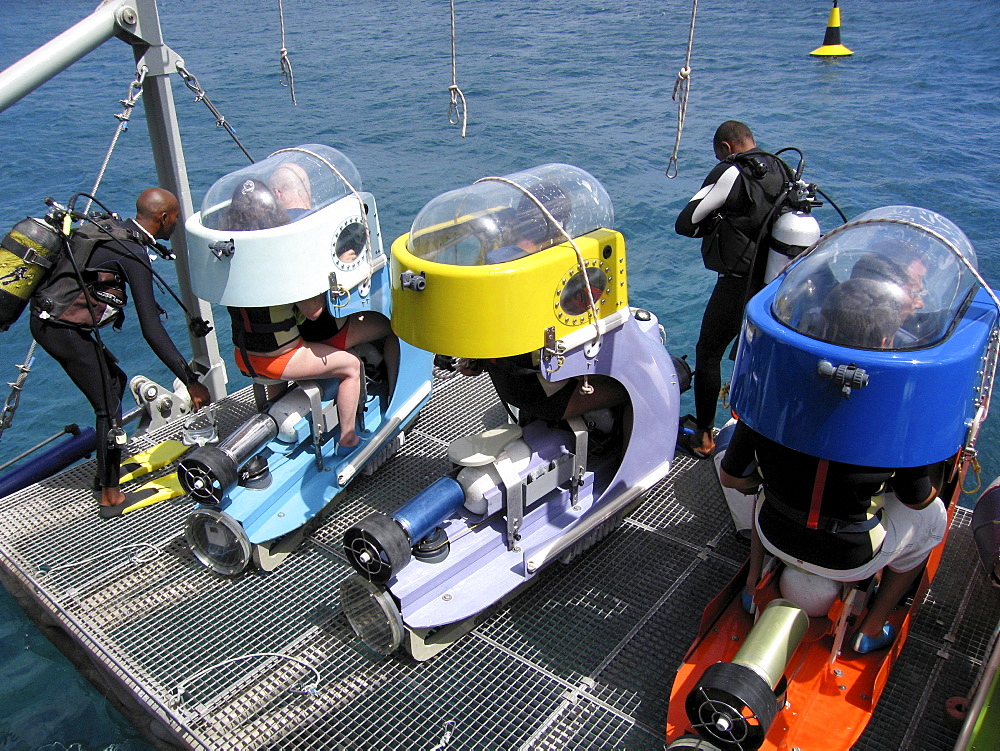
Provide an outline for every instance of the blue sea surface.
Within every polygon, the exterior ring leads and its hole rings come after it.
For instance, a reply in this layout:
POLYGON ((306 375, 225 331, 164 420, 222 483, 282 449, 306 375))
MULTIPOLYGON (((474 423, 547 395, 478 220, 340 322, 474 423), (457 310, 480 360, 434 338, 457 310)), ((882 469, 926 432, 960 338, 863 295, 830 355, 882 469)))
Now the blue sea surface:
MULTIPOLYGON (((468 137, 447 121, 451 78, 449 3, 442 0, 365 3, 336 0, 284 0, 285 45, 293 66, 297 106, 280 82, 278 4, 270 0, 159 0, 162 33, 256 159, 285 147, 318 141, 339 148, 353 160, 377 200, 385 241, 398 237, 430 198, 488 175, 503 175, 546 162, 568 162, 596 175, 614 201, 617 227, 628 239, 631 302, 653 311, 667 329, 670 352, 693 355, 703 308, 715 278, 702 267, 698 242, 674 235, 673 221, 714 163, 711 134, 726 118, 747 121, 765 150, 797 146, 806 156, 804 179, 817 183, 850 217, 880 205, 911 204, 939 211, 964 230, 978 252, 980 272, 993 288, 1000 284, 1000 205, 995 148, 1000 111, 1000 21, 991 2, 846 0, 842 5, 842 41, 856 53, 848 58, 816 59, 807 54, 823 42, 830 2, 703 0, 697 6, 689 102, 676 180, 664 176, 678 124, 673 82, 685 58, 692 7, 688 0, 457 0, 457 81, 468 102, 468 137)), ((135 67, 130 47, 114 39, 0 115, 0 229, 43 212, 46 195, 64 202, 77 191, 89 192, 108 148, 135 67)), ((144 749, 149 747, 24 617, 12 599, 0 591, 0 749, 144 749)), ((56 364, 39 349, 12 427, 0 438, 0 464, 71 423, 92 424, 92 410, 56 364)), ((247 162, 209 111, 178 79, 172 84, 195 208, 215 179, 247 162)), ((92 12, 97 0, 0 2, 0 70, 92 12)), ((97 197, 127 217, 138 193, 156 182, 141 106, 116 148, 97 197)), ((122 332, 105 338, 130 375, 142 373, 168 386, 173 378, 145 345, 132 316, 122 332)), ((26 316, 0 338, 0 381, 13 381, 30 343, 26 316)), ((1000 417, 992 417, 979 438, 983 483, 1000 474, 1000 417)), ((189 352, 182 316, 167 295, 161 295, 169 329, 184 352, 189 352)), ((825 231, 840 222, 828 204, 814 212, 825 231)), ((222 350, 228 352, 226 313, 218 310, 222 350)), ((230 367, 231 391, 249 383, 230 367)), ((161 275, 175 279, 171 263, 156 262, 161 275)), ((686 393, 681 409, 692 411, 691 395, 686 393)))

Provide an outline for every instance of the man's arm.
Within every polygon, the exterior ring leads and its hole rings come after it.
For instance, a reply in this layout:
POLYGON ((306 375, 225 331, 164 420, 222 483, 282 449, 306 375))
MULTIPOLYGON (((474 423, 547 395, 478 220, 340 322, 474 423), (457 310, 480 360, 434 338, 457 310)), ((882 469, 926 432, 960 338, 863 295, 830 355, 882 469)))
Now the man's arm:
MULTIPOLYGON (((160 319, 160 308, 154 297, 152 272, 145 257, 145 249, 141 249, 119 259, 119 266, 124 272, 128 281, 143 337, 160 360, 187 386, 198 383, 197 377, 164 328, 160 319)), ((207 395, 207 390, 204 395, 196 388, 197 395, 192 393, 193 399, 207 395)))
POLYGON ((723 487, 735 489, 746 495, 751 495, 758 491, 762 482, 757 463, 753 440, 754 434, 744 423, 738 422, 731 438, 720 466, 720 481, 723 487))
POLYGON ((927 507, 937 498, 940 485, 940 479, 936 483, 933 478, 941 478, 938 464, 919 467, 900 469, 889 479, 889 484, 901 502, 910 507, 918 510, 927 507))
POLYGON ((741 174, 738 167, 732 164, 720 163, 709 174, 703 186, 682 210, 675 221, 675 230, 678 234, 689 237, 701 237, 703 233, 701 223, 715 212, 723 208, 730 196, 739 189, 741 174))

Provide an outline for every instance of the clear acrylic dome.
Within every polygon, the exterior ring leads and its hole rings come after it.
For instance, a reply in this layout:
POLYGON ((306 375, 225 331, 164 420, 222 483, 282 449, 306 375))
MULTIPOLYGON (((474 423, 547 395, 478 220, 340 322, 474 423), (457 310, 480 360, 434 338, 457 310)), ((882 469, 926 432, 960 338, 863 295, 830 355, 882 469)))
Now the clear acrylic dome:
POLYGON ((564 232, 574 238, 600 228, 613 229, 613 208, 609 196, 599 181, 584 170, 565 164, 550 163, 498 178, 485 178, 470 186, 447 192, 430 201, 419 213, 412 224, 408 245, 410 253, 427 261, 464 266, 501 263, 565 242, 564 232))
POLYGON ((308 144, 278 151, 263 160, 226 175, 215 182, 206 194, 201 207, 201 224, 207 228, 226 231, 250 231, 282 226, 321 209, 354 192, 363 190, 360 174, 350 159, 337 149, 321 144, 308 144))
POLYGON ((936 212, 909 206, 891 206, 868 211, 827 234, 788 270, 775 296, 772 310, 776 318, 796 331, 819 340, 859 349, 920 349, 934 345, 947 336, 975 294, 979 282, 963 261, 976 268, 976 255, 968 238, 956 225, 936 212))

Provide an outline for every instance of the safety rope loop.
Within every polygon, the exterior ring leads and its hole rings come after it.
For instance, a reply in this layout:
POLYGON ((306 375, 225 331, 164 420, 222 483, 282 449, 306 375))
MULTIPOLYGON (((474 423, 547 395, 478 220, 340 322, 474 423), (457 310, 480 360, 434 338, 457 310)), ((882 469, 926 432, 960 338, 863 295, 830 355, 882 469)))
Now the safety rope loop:
POLYGON ((449 114, 449 123, 453 125, 462 124, 461 137, 465 138, 467 130, 467 110, 465 97, 457 83, 456 25, 455 10, 455 0, 450 0, 451 36, 451 64, 452 80, 449 90, 450 97, 449 114))
POLYGON ((466 100, 464 94, 456 84, 449 87, 451 98, 449 108, 449 124, 456 125, 461 123, 462 127, 461 137, 466 137, 467 127, 467 117, 466 100))
POLYGON ((686 54, 684 64, 678 73, 674 85, 672 99, 678 102, 677 128, 673 150, 668 162, 668 166, 665 173, 668 178, 673 179, 678 175, 678 156, 681 138, 685 122, 690 88, 691 72, 691 57, 698 0, 693 1, 686 54))
POLYGON ((281 71, 280 85, 288 87, 290 91, 291 98, 293 105, 297 105, 294 86, 294 76, 291 63, 288 57, 285 39, 285 26, 282 0, 278 0, 279 17, 281 40, 281 47, 279 51, 281 71))
POLYGON ((297 105, 294 84, 294 76, 291 62, 288 57, 286 48, 282 47, 280 51, 280 63, 282 72, 281 74, 280 85, 288 87, 290 91, 291 98, 293 105, 297 105))
POLYGON ((188 71, 182 63, 178 61, 176 68, 187 88, 195 94, 195 102, 203 101, 216 119, 216 126, 224 128, 251 163, 256 162, 236 135, 235 131, 222 114, 215 106, 199 83, 196 77, 188 71))
POLYGON ((981 467, 977 456, 973 455, 970 459, 969 465, 975 478, 976 483, 974 487, 967 489, 965 486, 965 481, 968 476, 967 474, 963 479, 961 489, 964 494, 969 494, 969 495, 978 493, 982 486, 981 467))

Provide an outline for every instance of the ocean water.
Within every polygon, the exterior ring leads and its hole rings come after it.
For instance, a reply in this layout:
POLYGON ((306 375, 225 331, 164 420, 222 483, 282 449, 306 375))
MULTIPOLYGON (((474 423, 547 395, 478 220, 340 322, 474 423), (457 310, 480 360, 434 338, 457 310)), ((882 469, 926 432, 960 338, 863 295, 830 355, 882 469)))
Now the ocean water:
MULTIPOLYGON (((285 0, 285 43, 294 69, 297 106, 280 84, 278 8, 272 0, 159 0, 163 34, 256 159, 300 143, 321 142, 339 148, 354 161, 378 202, 383 235, 388 242, 403 233, 422 206, 437 194, 489 175, 502 175, 549 161, 570 162, 600 178, 615 204, 616 226, 628 240, 632 302, 652 310, 667 328, 671 353, 693 355, 702 309, 715 279, 701 265, 697 242, 673 234, 673 220, 714 163, 710 139, 719 122, 732 118, 749 123, 763 148, 799 147, 806 155, 805 178, 818 184, 850 217, 877 206, 909 203, 938 211, 963 228, 977 250, 981 273, 994 288, 1000 284, 1000 193, 993 150, 1000 109, 1000 23, 991 2, 847 1, 842 4, 842 40, 856 55, 842 59, 814 59, 807 53, 822 43, 830 2, 700 0, 695 30, 690 97, 676 180, 663 176, 676 133, 677 107, 670 94, 686 51, 692 3, 680 0, 457 0, 457 80, 468 101, 468 137, 447 122, 451 79, 449 3, 442 0, 364 3, 335 0, 285 0)), ((130 48, 114 40, 0 115, 0 228, 42 211, 46 195, 64 202, 76 191, 89 191, 109 145, 134 70, 130 48)), ((5 592, 0 594, 0 749, 146 749, 138 735, 32 626, 5 592)), ((71 423, 92 424, 90 408, 57 366, 39 350, 12 428, 0 438, 0 464, 71 423)), ((173 86, 195 207, 214 180, 247 161, 203 105, 176 79, 173 86)), ((0 68, 4 68, 91 12, 97 0, 0 0, 0 68)), ((135 195, 156 181, 140 106, 116 148, 98 197, 113 209, 130 216, 135 195)), ((124 332, 106 337, 126 369, 169 385, 172 379, 129 322, 124 332)), ((0 337, 0 383, 13 380, 30 342, 26 317, 0 337)), ((994 415, 979 438, 984 483, 1000 473, 1000 417, 994 415)), ((165 294, 169 329, 186 352, 183 318, 165 294)), ((836 213, 827 205, 815 212, 824 230, 840 223, 836 213)), ((159 273, 173 279, 171 264, 158 262, 159 273)), ((248 382, 231 374, 233 390, 248 382)))

